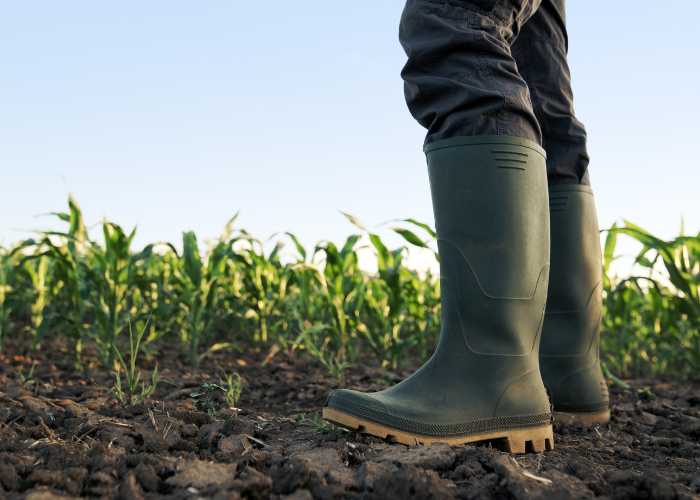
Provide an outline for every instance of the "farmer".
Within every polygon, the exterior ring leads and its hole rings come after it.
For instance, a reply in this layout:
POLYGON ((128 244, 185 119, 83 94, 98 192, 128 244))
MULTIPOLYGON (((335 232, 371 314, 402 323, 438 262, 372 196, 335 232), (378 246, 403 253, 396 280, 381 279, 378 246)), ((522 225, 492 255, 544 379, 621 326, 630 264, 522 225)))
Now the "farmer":
POLYGON ((564 0, 408 0, 401 17, 399 37, 408 59, 402 72, 406 100, 412 116, 428 130, 424 146, 428 166, 441 266, 442 330, 435 354, 419 371, 391 389, 369 394, 337 389, 328 397, 323 418, 345 427, 409 445, 442 441, 452 444, 488 440, 515 454, 553 449, 551 417, 586 423, 609 421, 608 394, 599 361, 599 330, 602 302, 602 281, 599 233, 589 177, 585 129, 574 115, 567 49, 564 0))

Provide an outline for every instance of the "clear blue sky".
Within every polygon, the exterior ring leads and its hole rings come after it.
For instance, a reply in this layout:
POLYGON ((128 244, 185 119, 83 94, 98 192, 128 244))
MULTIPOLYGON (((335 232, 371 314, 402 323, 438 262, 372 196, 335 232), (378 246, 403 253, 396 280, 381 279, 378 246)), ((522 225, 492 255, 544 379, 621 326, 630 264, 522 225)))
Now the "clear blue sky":
MULTIPOLYGON (((65 210, 69 189, 77 197, 88 223, 98 223, 104 215, 128 229, 138 224, 136 248, 155 241, 180 242, 182 230, 195 230, 201 240, 217 237, 227 220, 240 209, 239 225, 262 239, 282 230, 295 233, 309 247, 324 238, 338 242, 356 231, 337 211, 354 213, 370 227, 391 219, 412 217, 433 224, 425 159, 422 152, 424 130, 414 122, 404 103, 400 72, 405 59, 397 34, 403 0, 225 2, 38 0, 29 2, 3 2, 0 8, 0 169, 0 242, 7 245, 30 235, 20 229, 59 227, 49 218, 33 218, 42 213, 65 210)), ((700 156, 696 155, 698 105, 698 40, 694 23, 700 16, 700 1, 676 0, 671 11, 660 9, 657 1, 568 1, 569 51, 577 115, 588 129, 592 179, 602 228, 624 217, 665 238, 676 235, 683 215, 689 233, 700 230, 700 156)), ((390 247, 402 241, 388 235, 390 247)))

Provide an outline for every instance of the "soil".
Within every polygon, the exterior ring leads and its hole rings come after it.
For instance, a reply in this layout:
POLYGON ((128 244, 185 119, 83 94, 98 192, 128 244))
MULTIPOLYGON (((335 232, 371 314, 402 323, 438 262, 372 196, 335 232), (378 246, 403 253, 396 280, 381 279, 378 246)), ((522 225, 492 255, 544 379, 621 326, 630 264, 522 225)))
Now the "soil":
MULTIPOLYGON (((513 456, 488 446, 434 444, 427 447, 406 446, 339 430, 318 434, 315 423, 296 424, 303 412, 308 417, 321 410, 328 392, 342 385, 330 378, 322 367, 309 359, 248 349, 242 354, 218 351, 196 368, 186 365, 186 355, 173 346, 159 344, 160 357, 138 359, 137 369, 147 381, 157 363, 159 376, 177 386, 161 382, 146 404, 124 407, 95 384, 113 386, 113 371, 98 365, 90 366, 87 352, 84 371, 73 370, 69 347, 58 343, 43 346, 42 351, 30 352, 28 343, 6 341, 0 354, 0 499, 28 498, 33 500, 83 496, 125 499, 187 498, 299 500, 322 499, 560 499, 608 498, 613 499, 700 499, 700 379, 630 380, 631 392, 611 386, 612 421, 607 425, 555 424, 555 451, 513 456), (199 389, 205 380, 219 382, 218 366, 241 374, 243 392, 236 410, 224 410, 231 417, 225 421, 194 410, 190 393, 199 389), (33 362, 37 361, 31 384, 23 384, 18 371, 26 376, 33 362)), ((411 370, 393 373, 368 362, 351 367, 342 386, 365 391, 379 390, 410 374, 411 370)))

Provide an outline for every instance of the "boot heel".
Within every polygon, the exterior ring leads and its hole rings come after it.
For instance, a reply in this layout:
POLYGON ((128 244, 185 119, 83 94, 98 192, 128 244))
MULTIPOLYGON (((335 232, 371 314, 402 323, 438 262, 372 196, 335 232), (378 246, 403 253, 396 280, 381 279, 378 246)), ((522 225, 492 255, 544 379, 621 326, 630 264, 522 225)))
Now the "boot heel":
POLYGON ((603 424, 610 421, 610 410, 594 414, 576 413, 553 412, 553 419, 559 421, 569 424, 576 422, 580 422, 587 426, 591 426, 595 423, 603 424))

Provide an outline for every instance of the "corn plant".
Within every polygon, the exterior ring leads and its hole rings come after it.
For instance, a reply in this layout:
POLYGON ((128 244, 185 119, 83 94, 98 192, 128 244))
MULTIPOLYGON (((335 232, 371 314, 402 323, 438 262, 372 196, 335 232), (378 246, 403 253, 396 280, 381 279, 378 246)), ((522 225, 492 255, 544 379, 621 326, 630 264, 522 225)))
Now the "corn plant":
MULTIPOLYGON (((421 296, 416 294, 416 276, 402 265, 406 250, 405 246, 391 251, 386 247, 379 236, 368 231, 358 218, 343 213, 355 225, 368 233, 368 237, 376 252, 378 267, 378 275, 367 284, 365 296, 368 315, 378 327, 374 332, 372 345, 376 353, 380 355, 384 363, 390 363, 395 369, 407 355, 409 350, 417 344, 425 357, 425 339, 428 325, 427 314, 419 314, 415 317, 416 310, 425 308, 421 303, 421 296), (418 319, 418 332, 412 332, 416 320, 418 319)), ((429 246, 410 230, 398 228, 390 228, 414 246, 429 248, 429 246)), ((405 220, 426 230, 433 240, 437 234, 426 225, 411 219, 405 220)), ((436 316, 431 315, 431 326, 439 328, 439 321, 436 316)))
MULTIPOLYGON (((179 296, 175 299, 182 311, 181 342, 188 345, 190 355, 189 359, 191 364, 198 364, 201 358, 214 351, 228 347, 236 347, 230 343, 218 343, 211 346, 200 356, 199 351, 199 345, 209 332, 213 324, 218 320, 217 311, 217 301, 218 297, 217 288, 227 262, 231 243, 227 241, 228 234, 220 240, 207 259, 203 261, 200 256, 195 234, 191 232, 183 233, 183 252, 179 266, 174 269, 175 275, 180 281, 179 296)), ((229 222, 231 226, 235 217, 229 222)))
POLYGON ((279 330, 285 332, 289 330, 289 320, 287 302, 289 288, 293 283, 295 276, 291 266, 282 265, 279 259, 279 253, 283 247, 282 243, 278 242, 269 255, 265 256, 263 243, 242 231, 238 240, 246 244, 241 250, 233 253, 231 257, 237 271, 241 273, 241 287, 238 291, 238 298, 245 309, 243 315, 246 320, 253 323, 253 341, 260 344, 267 345, 273 335, 276 336, 279 330))
POLYGON ((12 252, 8 252, 4 249, 0 248, 0 348, 1 350, 3 340, 11 326, 10 316, 13 310, 11 297, 13 290, 12 283, 14 278, 16 262, 19 256, 12 252))
POLYGON ((52 312, 53 321, 52 326, 59 333, 68 333, 75 341, 75 364, 77 369, 82 369, 81 358, 83 346, 87 339, 86 312, 88 308, 88 283, 86 279, 86 260, 84 256, 87 233, 78 204, 71 195, 69 199, 69 213, 54 213, 60 220, 69 224, 68 232, 42 232, 43 238, 38 241, 31 239, 21 244, 24 250, 34 248, 38 258, 47 260, 51 269, 51 291, 55 305, 52 312))
POLYGON ((104 248, 94 242, 90 242, 91 261, 95 264, 86 270, 92 286, 91 302, 92 310, 97 328, 94 337, 104 360, 108 365, 113 363, 115 351, 112 347, 116 342, 118 335, 127 324, 127 310, 126 297, 129 291, 131 264, 135 257, 130 251, 131 243, 135 234, 135 229, 127 236, 119 225, 103 221, 104 248))
POLYGON ((24 268, 31 280, 32 286, 34 293, 33 301, 30 305, 31 315, 31 326, 29 327, 32 337, 32 341, 31 350, 36 349, 41 339, 46 332, 50 324, 50 318, 45 317, 47 303, 49 298, 47 291, 47 283, 48 261, 47 256, 40 256, 36 262, 29 260, 24 260, 24 268))
POLYGON ((604 252, 604 308, 602 322, 601 349, 606 363, 622 376, 646 373, 682 373, 689 368, 696 373, 700 368, 700 348, 698 288, 700 281, 700 238, 681 236, 667 242, 654 237, 634 224, 627 222, 621 229, 614 225, 608 232, 604 252), (630 236, 644 245, 634 262, 646 271, 645 275, 620 279, 610 276, 610 264, 615 259, 614 252, 619 234, 630 236), (657 261, 661 263, 667 272, 668 278, 656 274, 655 267, 657 261), (669 285, 662 283, 666 278, 669 285))
MULTIPOLYGON (((131 246, 135 232, 126 233, 115 222, 101 221, 99 242, 90 238, 78 204, 70 197, 67 212, 53 214, 65 227, 60 231, 41 231, 37 237, 0 251, 0 343, 10 335, 26 336, 37 349, 45 338, 60 338, 74 343, 75 368, 82 369, 86 344, 96 346, 101 362, 111 365, 117 360, 114 396, 130 404, 140 391, 132 383, 138 378, 113 348, 131 319, 140 332, 134 349, 155 357, 154 340, 179 341, 194 365, 215 349, 238 348, 240 342, 271 352, 303 352, 318 359, 333 378, 341 379, 346 368, 367 354, 384 366, 398 367, 410 356, 426 359, 438 339, 441 324, 440 283, 436 276, 411 270, 405 263, 410 248, 434 252, 435 230, 411 218, 392 222, 383 228, 401 236, 406 245, 390 249, 377 231, 369 231, 358 218, 344 214, 360 231, 338 244, 323 240, 308 252, 291 233, 278 234, 264 242, 235 227, 234 215, 218 240, 202 245, 192 232, 184 233, 180 252, 171 243, 156 243, 136 252, 131 246), (358 252, 370 249, 377 260, 378 273, 368 273, 359 268, 358 252), (285 253, 291 240, 293 255, 285 253), (126 385, 122 385, 122 371, 126 373, 126 385)), ((600 356, 611 376, 700 373, 700 237, 683 235, 665 242, 631 223, 608 229, 603 262, 604 296, 600 356), (611 270, 619 237, 632 237, 643 244, 630 276, 614 276, 611 270)), ((221 378, 230 400, 236 401, 236 376, 221 378)), ((150 389, 144 384, 142 396, 150 389)))

